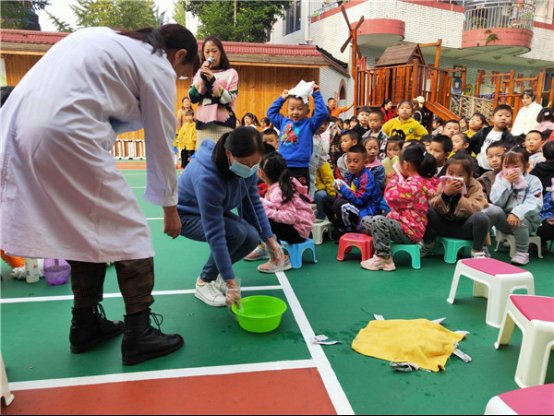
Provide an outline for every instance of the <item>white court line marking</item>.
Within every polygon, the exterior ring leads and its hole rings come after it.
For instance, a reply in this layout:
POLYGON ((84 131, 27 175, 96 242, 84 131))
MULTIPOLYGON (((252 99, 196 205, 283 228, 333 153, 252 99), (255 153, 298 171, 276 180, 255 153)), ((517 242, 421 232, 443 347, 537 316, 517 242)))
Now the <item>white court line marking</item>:
POLYGON ((331 401, 332 402, 338 415, 355 415, 353 409, 330 363, 321 346, 312 344, 311 340, 316 336, 300 303, 289 282, 284 272, 277 272, 276 275, 282 287, 292 312, 303 336, 310 353, 316 364, 331 401))
POLYGON ((276 371, 302 369, 317 368, 314 360, 309 359, 307 360, 298 360, 243 364, 220 366, 155 371, 104 375, 31 381, 9 383, 10 390, 15 391, 80 386, 135 381, 190 377, 207 376, 230 375, 243 373, 276 371))
POLYGON ((132 186, 129 188, 134 189, 144 189, 147 187, 143 186, 132 186))
POLYGON ((146 218, 147 222, 148 221, 163 220, 165 218, 163 217, 149 217, 151 218, 146 218))
MULTIPOLYGON (((6 304, 27 303, 40 302, 63 301, 73 300, 73 295, 65 295, 61 296, 41 297, 5 298, 7 299, 0 299, 0 304, 6 304)), ((188 295, 196 293, 194 289, 189 289, 187 290, 175 290, 153 291, 152 295, 155 296, 180 295, 188 295)), ((265 291, 282 290, 282 287, 278 285, 272 286, 260 286, 244 287, 240 290, 244 292, 265 291)), ((110 298, 120 298, 122 297, 121 293, 108 293, 103 295, 105 299, 110 298)))

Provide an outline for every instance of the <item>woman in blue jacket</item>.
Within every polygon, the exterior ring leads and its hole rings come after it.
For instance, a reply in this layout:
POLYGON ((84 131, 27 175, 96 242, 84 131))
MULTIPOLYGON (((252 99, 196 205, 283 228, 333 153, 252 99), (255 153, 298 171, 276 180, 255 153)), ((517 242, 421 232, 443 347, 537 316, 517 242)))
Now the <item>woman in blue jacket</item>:
POLYGON ((226 304, 239 303, 240 296, 232 265, 242 259, 256 248, 260 240, 265 241, 269 250, 270 261, 278 271, 290 268, 290 261, 284 255, 273 233, 258 194, 256 173, 263 154, 263 142, 261 134, 257 130, 247 127, 241 127, 229 133, 224 134, 218 142, 205 141, 179 179, 179 197, 178 208, 182 225, 181 235, 196 241, 207 241, 212 251, 197 281, 195 296, 210 306, 220 307, 226 304), (233 209, 238 209, 240 216, 233 213, 233 209))

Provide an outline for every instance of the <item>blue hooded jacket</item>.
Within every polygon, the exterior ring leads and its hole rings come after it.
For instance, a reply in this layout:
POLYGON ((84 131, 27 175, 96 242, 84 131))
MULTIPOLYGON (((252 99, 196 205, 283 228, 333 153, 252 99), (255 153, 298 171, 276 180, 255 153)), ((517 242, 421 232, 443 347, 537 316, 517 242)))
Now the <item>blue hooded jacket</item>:
POLYGON ((225 280, 234 279, 234 274, 225 236, 224 217, 229 215, 233 209, 238 208, 243 218, 259 231, 261 240, 266 240, 273 235, 269 222, 259 198, 257 184, 258 180, 257 175, 247 179, 240 178, 235 175, 227 180, 221 176, 215 164, 211 158, 216 144, 210 140, 205 140, 179 179, 179 198, 177 208, 181 217, 192 216, 200 216, 205 235, 220 273, 225 280))

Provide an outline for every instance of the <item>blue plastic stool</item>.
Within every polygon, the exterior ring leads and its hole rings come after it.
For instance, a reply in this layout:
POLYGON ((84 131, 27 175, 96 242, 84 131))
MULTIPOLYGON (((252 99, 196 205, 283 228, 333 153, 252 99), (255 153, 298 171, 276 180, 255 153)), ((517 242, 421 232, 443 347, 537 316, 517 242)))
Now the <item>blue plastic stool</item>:
POLYGON ((471 250, 473 245, 473 241, 469 240, 465 240, 453 238, 442 237, 438 237, 437 242, 442 244, 444 251, 444 261, 449 264, 456 264, 459 251, 465 248, 471 250))
POLYGON ((313 258, 313 262, 317 263, 316 255, 315 250, 315 244, 312 239, 308 239, 302 243, 294 244, 290 244, 284 241, 280 241, 282 248, 288 252, 290 258, 292 269, 300 269, 302 266, 302 260, 304 251, 308 250, 312 251, 313 258))
POLYGON ((418 244, 401 244, 391 243, 391 250, 392 256, 399 252, 405 252, 409 254, 411 258, 412 264, 412 268, 416 269, 420 269, 421 267, 420 248, 418 244))

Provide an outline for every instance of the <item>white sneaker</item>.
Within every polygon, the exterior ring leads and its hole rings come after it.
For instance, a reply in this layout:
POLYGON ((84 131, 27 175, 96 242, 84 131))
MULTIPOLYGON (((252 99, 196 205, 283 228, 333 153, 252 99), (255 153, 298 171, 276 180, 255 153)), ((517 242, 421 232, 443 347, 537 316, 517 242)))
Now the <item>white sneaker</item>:
POLYGON ((217 290, 225 296, 227 295, 228 289, 226 282, 224 280, 220 274, 218 274, 218 276, 214 284, 217 290))
POLYGON ((516 254, 511 258, 511 262, 514 264, 521 265, 525 265, 529 263, 529 255, 528 253, 516 252, 516 254))
POLYGON ((199 283, 197 280, 195 291, 195 297, 207 304, 207 305, 215 307, 222 307, 226 305, 226 299, 218 289, 216 286, 215 281, 207 283, 208 282, 199 283))

